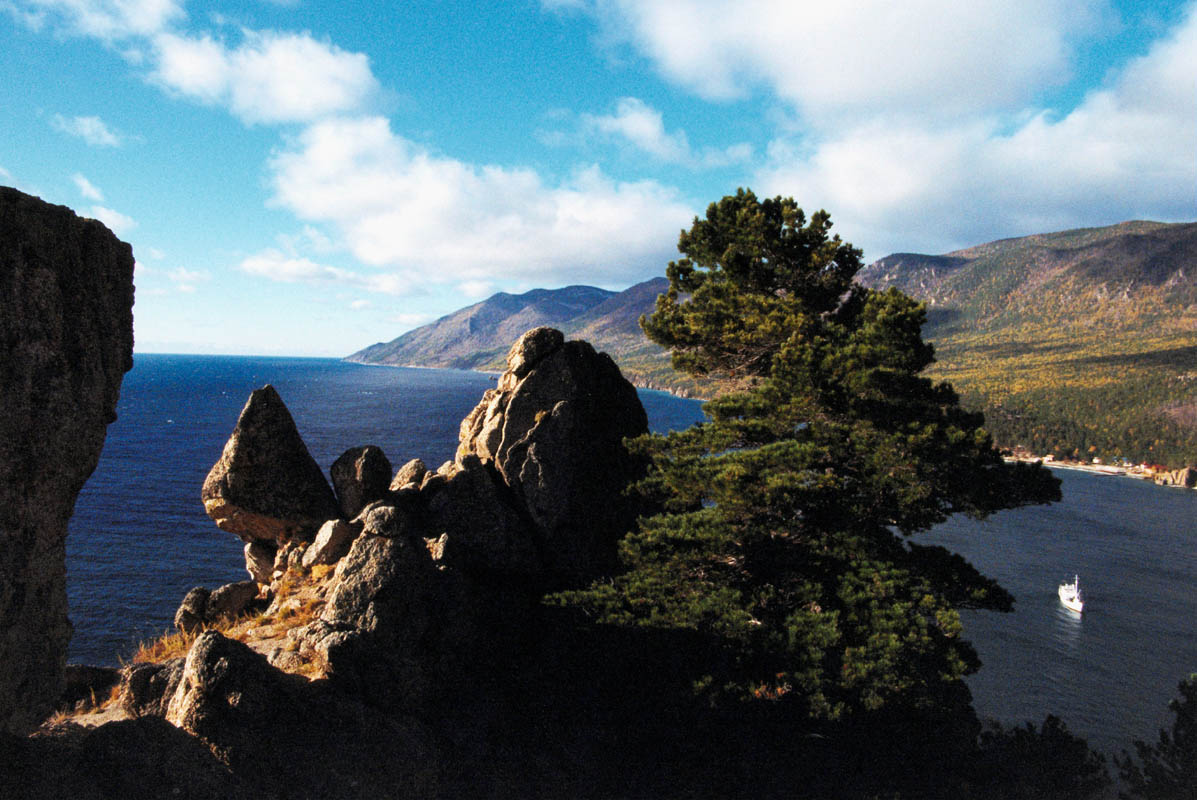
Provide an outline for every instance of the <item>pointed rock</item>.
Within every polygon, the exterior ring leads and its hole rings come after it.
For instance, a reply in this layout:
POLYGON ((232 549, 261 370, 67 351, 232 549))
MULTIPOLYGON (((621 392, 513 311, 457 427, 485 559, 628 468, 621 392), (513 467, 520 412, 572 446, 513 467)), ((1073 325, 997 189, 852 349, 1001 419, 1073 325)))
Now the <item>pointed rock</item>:
POLYGON ((201 492, 205 510, 221 529, 234 533, 247 542, 262 541, 280 545, 294 538, 310 539, 324 522, 342 516, 336 499, 322 472, 305 445, 286 406, 273 387, 268 385, 252 393, 220 458, 207 476, 201 492))

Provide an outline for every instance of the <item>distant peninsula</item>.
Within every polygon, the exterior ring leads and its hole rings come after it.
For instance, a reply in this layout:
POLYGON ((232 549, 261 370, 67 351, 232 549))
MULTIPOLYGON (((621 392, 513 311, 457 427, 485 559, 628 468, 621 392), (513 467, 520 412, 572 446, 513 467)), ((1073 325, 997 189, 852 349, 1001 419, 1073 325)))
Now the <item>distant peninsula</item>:
MULTIPOLYGON (((927 339, 936 345, 937 359, 930 376, 951 382, 969 407, 985 412, 988 428, 1002 446, 1061 458, 1181 466, 1197 463, 1197 223, 1134 222, 1003 239, 940 255, 896 253, 874 261, 857 278, 871 288, 895 287, 928 304, 927 339)), ((640 387, 666 389, 685 396, 711 396, 715 387, 698 385, 671 370, 667 354, 644 337, 637 322, 668 284, 656 277, 618 293, 586 285, 534 290, 519 295, 500 293, 388 341, 371 345, 346 358, 356 363, 500 371, 508 344, 523 331, 538 325, 552 325, 611 354, 628 377, 640 387)))

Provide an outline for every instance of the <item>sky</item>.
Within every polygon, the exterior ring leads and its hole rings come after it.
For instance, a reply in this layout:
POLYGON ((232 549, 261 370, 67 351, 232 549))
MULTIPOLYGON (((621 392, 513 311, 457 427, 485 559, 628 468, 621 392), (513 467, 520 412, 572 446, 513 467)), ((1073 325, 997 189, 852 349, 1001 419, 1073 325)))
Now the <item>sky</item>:
POLYGON ((1000 238, 1138 219, 1197 220, 1197 2, 1095 0, 908 0, 902 3, 853 0, 560 0, 353 2, 246 0, 235 4, 178 0, 0 0, 0 181, 102 221, 133 247, 136 260, 135 348, 140 352, 343 356, 499 292, 588 284, 617 290, 664 273, 682 230, 710 203, 745 186, 762 196, 793 196, 806 210, 827 209, 841 237, 861 248, 868 262, 893 252, 941 253, 1000 238))

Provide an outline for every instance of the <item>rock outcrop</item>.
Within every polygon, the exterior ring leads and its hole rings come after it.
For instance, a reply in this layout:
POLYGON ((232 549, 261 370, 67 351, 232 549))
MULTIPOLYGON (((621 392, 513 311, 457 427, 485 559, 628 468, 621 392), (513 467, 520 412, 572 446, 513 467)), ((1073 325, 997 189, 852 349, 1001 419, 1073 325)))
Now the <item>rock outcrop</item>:
POLYGON ((381 449, 374 444, 350 449, 340 456, 330 468, 330 474, 342 516, 346 519, 353 519, 369 504, 385 497, 391 483, 391 464, 381 449))
MULTIPOLYGON (((338 507, 277 394, 268 388, 254 392, 222 457, 204 485, 205 506, 218 524, 247 540, 246 561, 255 582, 246 582, 245 597, 261 584, 271 628, 235 629, 236 641, 211 630, 200 632, 184 662, 127 667, 122 675, 121 704, 132 716, 159 715, 198 738, 247 786, 263 786, 257 777, 287 775, 301 787, 295 796, 420 796, 478 731, 513 713, 494 698, 535 636, 539 597, 557 587, 575 585, 612 568, 616 540, 632 527, 637 508, 623 492, 644 466, 627 454, 623 439, 647 431, 646 417, 635 392, 609 358, 548 328, 523 335, 509 353, 509 369, 462 425, 458 456, 433 472, 413 458, 392 479, 390 463, 378 448, 353 448, 332 465, 338 507), (275 627, 288 618, 297 621, 280 633, 275 627)), ((216 593, 197 588, 185 598, 176 618, 180 628, 195 631, 214 621, 216 593)))
POLYGON ((297 429, 290 413, 274 388, 268 385, 252 393, 220 458, 206 477, 201 494, 205 510, 220 528, 235 534, 248 543, 259 543, 276 548, 295 538, 310 539, 325 521, 340 516, 339 505, 320 468, 310 454, 297 429))
POLYGON ((206 626, 234 620, 245 611, 257 597, 259 590, 257 580, 230 583, 220 587, 213 592, 204 587, 195 587, 185 596, 174 616, 174 624, 177 629, 184 632, 198 631, 206 626))
POLYGON ((462 421, 457 464, 463 467, 471 456, 495 467, 533 521, 536 540, 548 573, 573 582, 614 568, 616 540, 630 529, 641 508, 623 493, 629 481, 641 474, 644 467, 627 453, 622 440, 648 432, 647 418, 634 387, 623 378, 613 360, 581 341, 564 342, 561 332, 539 327, 524 334, 508 352, 508 370, 499 379, 496 390, 488 390, 481 403, 462 421))
POLYGON ((436 769, 428 737, 421 725, 410 718, 383 715, 352 697, 279 671, 245 645, 210 631, 200 635, 190 650, 165 715, 167 721, 202 740, 235 773, 271 796, 304 797, 334 797, 433 796, 436 769))
POLYGON ((27 733, 47 715, 62 692, 67 645, 70 635, 65 587, 65 539, 76 496, 97 465, 108 423, 113 422, 123 374, 132 367, 133 256, 131 249, 97 221, 80 218, 65 207, 50 205, 13 189, 0 187, 0 454, 0 666, 0 731, 27 733))

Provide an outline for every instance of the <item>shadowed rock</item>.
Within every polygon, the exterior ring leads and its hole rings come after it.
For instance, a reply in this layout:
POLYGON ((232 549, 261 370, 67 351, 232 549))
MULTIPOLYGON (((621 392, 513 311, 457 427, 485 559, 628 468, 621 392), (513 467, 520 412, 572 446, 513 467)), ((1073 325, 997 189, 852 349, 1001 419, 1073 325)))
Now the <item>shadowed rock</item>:
POLYGON ((382 450, 376 446, 369 445, 350 449, 340 456, 329 469, 342 517, 353 520, 365 506, 384 497, 390 487, 392 466, 382 450))
POLYGON ((150 716, 165 716, 168 705, 177 688, 183 673, 184 658, 180 657, 157 663, 134 663, 123 668, 119 701, 123 709, 133 717, 150 716))
POLYGON ((640 507, 623 493, 628 483, 643 474, 643 464, 629 455, 622 440, 647 432, 647 417, 633 386, 623 378, 613 360, 581 341, 564 342, 560 332, 544 328, 528 331, 510 348, 507 371, 462 423, 456 464, 464 466, 472 456, 494 466, 523 506, 531 520, 547 573, 570 583, 614 568, 616 541, 632 528, 640 507))
POLYGON ((427 797, 434 793, 437 760, 422 726, 404 715, 385 716, 349 696, 273 668, 264 657, 243 644, 211 631, 200 634, 187 656, 180 679, 167 708, 166 720, 203 741, 232 772, 271 796, 320 797, 427 797))
POLYGON ((339 505, 322 472, 305 445, 286 406, 272 386, 268 385, 252 393, 220 458, 209 473, 201 491, 205 510, 221 529, 234 533, 247 542, 259 541, 279 546, 294 538, 310 539, 326 520, 340 517, 339 505))
POLYGON ((132 367, 133 258, 131 249, 97 221, 80 218, 65 207, 50 205, 13 189, 0 187, 0 382, 0 732, 26 733, 47 716, 61 693, 70 631, 65 588, 65 539, 76 496, 97 465, 108 424, 113 421, 123 374, 132 367))

